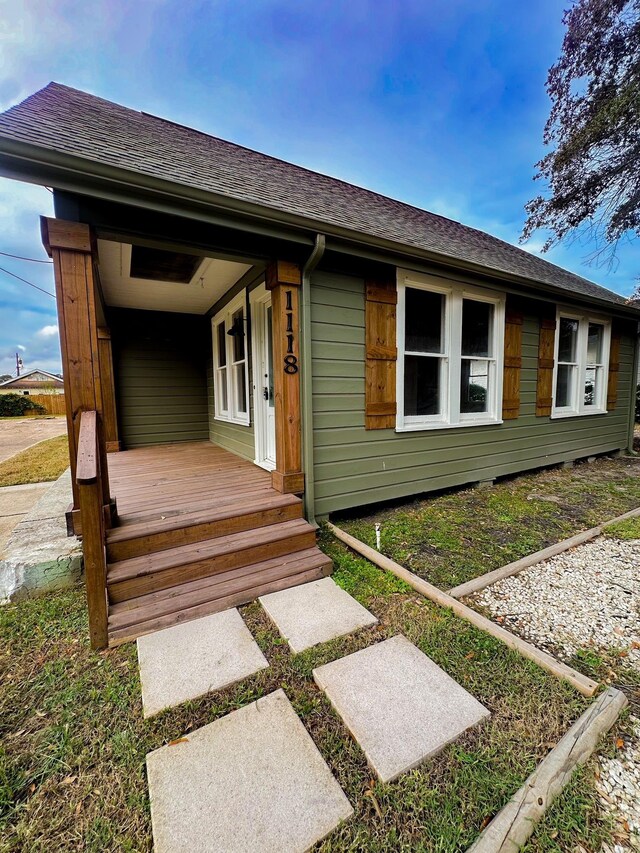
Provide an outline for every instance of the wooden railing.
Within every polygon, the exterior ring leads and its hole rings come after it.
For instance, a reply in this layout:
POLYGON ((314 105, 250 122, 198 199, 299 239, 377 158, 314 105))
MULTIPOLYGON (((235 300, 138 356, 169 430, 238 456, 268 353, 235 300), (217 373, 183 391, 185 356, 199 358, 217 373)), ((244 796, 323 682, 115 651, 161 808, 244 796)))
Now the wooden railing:
POLYGON ((102 450, 99 417, 97 411, 83 411, 81 415, 76 466, 76 482, 78 487, 83 545, 86 588, 91 646, 96 649, 106 648, 108 641, 107 567, 105 545, 105 520, 106 516, 104 499, 106 471, 103 471, 105 456, 102 450))

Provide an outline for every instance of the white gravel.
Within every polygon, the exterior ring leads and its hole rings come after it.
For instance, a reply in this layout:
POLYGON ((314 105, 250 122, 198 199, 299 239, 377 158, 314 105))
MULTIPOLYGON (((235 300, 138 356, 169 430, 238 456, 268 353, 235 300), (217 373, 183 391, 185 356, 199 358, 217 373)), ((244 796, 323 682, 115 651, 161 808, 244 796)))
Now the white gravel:
MULTIPOLYGON (((614 649, 624 656, 629 666, 640 671, 640 540, 622 541, 603 537, 578 547, 503 580, 472 596, 472 600, 488 609, 496 620, 522 637, 564 659, 570 658, 579 650, 605 651, 614 649)), ((613 814, 617 822, 620 842, 615 845, 614 853, 625 850, 640 850, 640 719, 631 716, 629 728, 623 737, 624 744, 614 759, 599 757, 598 790, 603 809, 613 814)))

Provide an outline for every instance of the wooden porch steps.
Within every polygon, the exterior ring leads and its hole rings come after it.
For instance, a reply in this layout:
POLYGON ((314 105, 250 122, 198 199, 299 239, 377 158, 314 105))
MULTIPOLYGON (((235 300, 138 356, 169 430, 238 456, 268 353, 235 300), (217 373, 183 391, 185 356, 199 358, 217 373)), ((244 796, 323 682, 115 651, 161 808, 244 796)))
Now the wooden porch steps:
POLYGON ((261 595, 320 578, 331 573, 333 563, 316 546, 316 529, 303 518, 303 503, 299 497, 272 489, 270 473, 208 442, 192 442, 140 448, 109 455, 109 474, 118 509, 118 525, 105 533, 108 642, 112 645, 131 640, 143 634, 249 602, 261 595))
POLYGON ((183 545, 191 544, 226 535, 259 528, 286 521, 302 518, 302 500, 294 495, 276 493, 269 489, 271 493, 259 498, 252 495, 239 502, 237 495, 228 501, 218 500, 215 507, 166 515, 135 521, 107 531, 107 560, 113 563, 183 545))
POLYGON ((263 561, 196 580, 180 584, 158 592, 154 592, 111 605, 109 609, 109 643, 115 645, 133 639, 144 634, 217 612, 249 602, 261 595, 315 580, 330 574, 332 570, 332 561, 315 546, 287 555, 263 561))

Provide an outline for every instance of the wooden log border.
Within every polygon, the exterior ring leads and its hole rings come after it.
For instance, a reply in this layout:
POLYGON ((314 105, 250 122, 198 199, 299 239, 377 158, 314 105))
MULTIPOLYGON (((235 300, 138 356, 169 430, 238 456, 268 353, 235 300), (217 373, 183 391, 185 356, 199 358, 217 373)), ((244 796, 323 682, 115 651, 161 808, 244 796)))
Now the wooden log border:
POLYGON ((450 589, 447 594, 455 599, 460 599, 479 591, 505 578, 516 574, 523 570, 593 539, 602 534, 603 530, 610 525, 621 521, 640 516, 640 508, 636 508, 613 519, 539 551, 450 589))
POLYGON ((568 682, 579 692, 588 697, 592 697, 599 687, 598 683, 513 634, 416 575, 404 567, 329 522, 326 526, 339 540, 380 568, 390 572, 407 583, 417 591, 439 605, 450 609, 457 615, 504 643, 555 676, 568 682))
POLYGON ((504 807, 492 820, 469 849, 467 853, 515 853, 523 846, 546 811, 570 780, 576 768, 584 764, 594 752, 602 735, 609 731, 627 704, 626 696, 618 689, 610 688, 599 696, 571 727, 504 807))

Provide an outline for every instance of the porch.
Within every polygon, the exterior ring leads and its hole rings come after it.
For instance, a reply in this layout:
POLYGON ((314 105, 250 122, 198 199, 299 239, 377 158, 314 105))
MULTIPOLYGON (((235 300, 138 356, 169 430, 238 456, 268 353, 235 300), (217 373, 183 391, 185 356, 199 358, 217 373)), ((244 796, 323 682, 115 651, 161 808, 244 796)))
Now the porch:
POLYGON ((207 441, 151 446, 107 455, 111 494, 118 506, 116 525, 106 531, 106 582, 108 613, 108 642, 110 646, 158 629, 245 603, 263 594, 322 577, 330 572, 331 562, 315 545, 315 529, 303 518, 302 500, 296 495, 279 493, 272 488, 270 473, 207 441))
POLYGON ((65 384, 73 499, 68 515, 70 529, 83 537, 91 644, 100 649, 184 621, 251 601, 261 595, 329 574, 332 564, 316 546, 315 527, 304 520, 299 357, 299 311, 300 265, 279 260, 249 264, 226 254, 167 243, 103 232, 102 237, 84 223, 42 219, 43 241, 54 261, 65 384))

